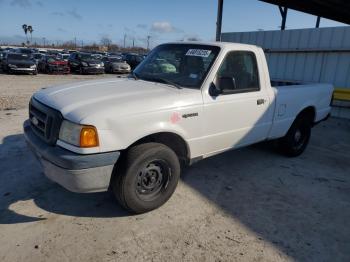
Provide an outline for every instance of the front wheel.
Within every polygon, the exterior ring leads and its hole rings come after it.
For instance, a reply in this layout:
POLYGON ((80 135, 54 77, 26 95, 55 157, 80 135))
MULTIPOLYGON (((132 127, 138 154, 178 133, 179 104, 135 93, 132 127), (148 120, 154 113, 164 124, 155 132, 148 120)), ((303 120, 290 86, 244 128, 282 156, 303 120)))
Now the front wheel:
POLYGON ((307 115, 300 115, 294 122, 285 136, 278 141, 278 145, 281 151, 286 155, 292 157, 298 156, 303 153, 307 146, 309 142, 311 135, 312 119, 307 115))
POLYGON ((175 190, 180 176, 180 164, 177 155, 168 147, 162 144, 156 143, 145 143, 130 148, 121 159, 120 164, 116 169, 112 182, 112 188, 115 195, 121 205, 132 212, 137 213, 142 213, 150 211, 159 207, 165 203, 171 196, 175 190))

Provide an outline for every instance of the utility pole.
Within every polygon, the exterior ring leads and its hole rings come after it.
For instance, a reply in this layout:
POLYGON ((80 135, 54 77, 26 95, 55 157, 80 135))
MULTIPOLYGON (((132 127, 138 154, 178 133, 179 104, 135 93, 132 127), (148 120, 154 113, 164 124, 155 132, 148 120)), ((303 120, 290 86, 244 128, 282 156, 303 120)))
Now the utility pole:
POLYGON ((124 34, 124 49, 126 46, 126 36, 128 35, 124 34))
POLYGON ((151 36, 149 34, 147 37, 147 50, 149 50, 150 44, 150 40, 151 36))
POLYGON ((221 35, 222 21, 223 5, 223 0, 218 0, 218 11, 217 15, 216 30, 216 41, 221 41, 221 35))
POLYGON ((76 37, 74 37, 75 49, 77 49, 77 41, 76 37))
POLYGON ((135 45, 135 38, 133 38, 133 49, 135 45))
POLYGON ((45 47, 45 43, 46 39, 47 38, 43 37, 43 47, 45 47))
POLYGON ((83 50, 84 45, 83 40, 81 42, 81 47, 83 50))

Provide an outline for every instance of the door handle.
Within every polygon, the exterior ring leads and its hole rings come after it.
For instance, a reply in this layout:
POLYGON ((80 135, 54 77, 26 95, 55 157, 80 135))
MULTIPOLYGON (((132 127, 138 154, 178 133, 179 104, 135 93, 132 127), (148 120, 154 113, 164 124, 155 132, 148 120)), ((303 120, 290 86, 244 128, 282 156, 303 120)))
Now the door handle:
POLYGON ((257 105, 261 105, 265 103, 265 99, 257 99, 257 105))

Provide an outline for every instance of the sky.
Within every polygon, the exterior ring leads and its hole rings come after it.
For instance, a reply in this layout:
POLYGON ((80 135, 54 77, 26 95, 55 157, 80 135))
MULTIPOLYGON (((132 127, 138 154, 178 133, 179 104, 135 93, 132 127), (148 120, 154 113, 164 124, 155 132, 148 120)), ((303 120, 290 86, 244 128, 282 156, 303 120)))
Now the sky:
MULTIPOLYGON (((78 44, 99 43, 102 37, 109 37, 115 44, 123 45, 124 35, 126 35, 126 45, 131 46, 134 40, 135 45, 145 47, 147 43, 147 36, 150 36, 150 43, 151 47, 163 42, 183 40, 190 38, 195 38, 205 41, 213 41, 215 37, 217 8, 217 0, 84 0, 0 0, 0 43, 18 41, 23 42, 25 38, 22 28, 22 24, 32 25, 34 29, 33 40, 42 43, 45 36, 45 42, 56 43, 76 40, 78 44)), ((224 0, 224 7, 222 32, 235 32, 265 30, 278 30, 281 23, 281 17, 277 6, 254 0, 224 0)), ((289 9, 286 25, 287 29, 304 28, 311 28, 315 26, 316 17, 289 9)), ((344 26, 343 24, 325 19, 321 19, 321 27, 344 26)))

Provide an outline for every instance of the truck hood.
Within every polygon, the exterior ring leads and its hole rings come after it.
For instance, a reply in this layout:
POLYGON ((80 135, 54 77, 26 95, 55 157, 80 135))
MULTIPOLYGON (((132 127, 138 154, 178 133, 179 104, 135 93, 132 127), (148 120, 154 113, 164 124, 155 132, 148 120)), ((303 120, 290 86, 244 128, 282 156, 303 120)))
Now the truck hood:
POLYGON ((168 85, 140 80, 111 78, 112 79, 95 80, 91 81, 77 82, 63 85, 44 88, 34 94, 35 99, 44 104, 61 112, 64 118, 77 123, 88 124, 94 124, 95 119, 102 119, 113 111, 113 117, 121 116, 125 117, 129 115, 138 114, 154 111, 164 110, 202 103, 202 98, 200 90, 185 89, 177 89, 168 85))

